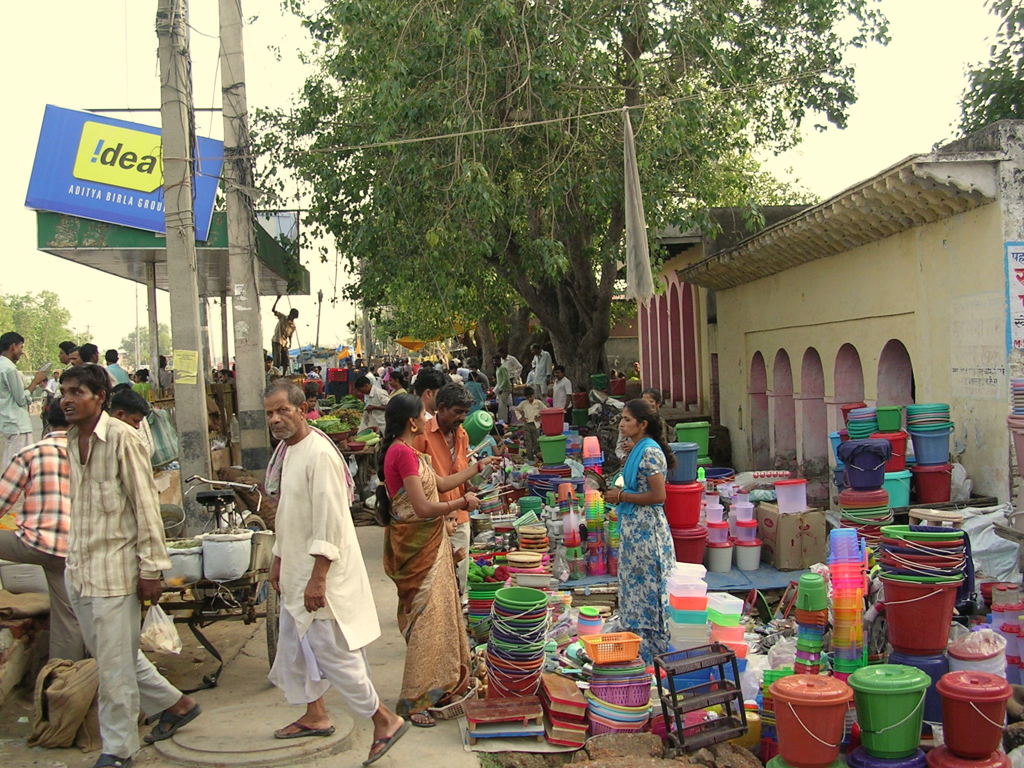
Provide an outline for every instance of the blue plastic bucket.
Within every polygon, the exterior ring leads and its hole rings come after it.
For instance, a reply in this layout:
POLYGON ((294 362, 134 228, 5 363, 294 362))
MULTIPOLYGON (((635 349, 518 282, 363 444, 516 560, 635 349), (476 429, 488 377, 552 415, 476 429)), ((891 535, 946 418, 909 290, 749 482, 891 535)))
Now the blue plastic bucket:
POLYGON ((926 693, 924 707, 924 720, 931 722, 942 722, 942 699, 935 686, 939 679, 949 671, 949 662, 946 654, 941 654, 922 656, 915 656, 894 651, 889 656, 887 663, 909 666, 919 669, 927 674, 932 681, 926 693))
POLYGON ((844 464, 840 463, 833 469, 833 482, 837 489, 841 491, 846 488, 846 469, 844 464))
POLYGON ((909 506, 910 497, 911 473, 909 470, 902 470, 897 472, 885 473, 884 477, 883 488, 888 492, 890 501, 889 500, 890 507, 896 508, 909 506))
POLYGON ((914 448, 914 454, 917 465, 937 465, 949 463, 949 447, 950 435, 953 430, 951 426, 948 430, 935 432, 910 432, 914 448))
POLYGON ((841 441, 840 435, 838 431, 829 433, 829 438, 834 455, 839 462, 837 449, 841 441))
POLYGON ((675 457, 675 467, 668 471, 668 482, 679 484, 693 483, 697 477, 697 465, 699 444, 691 442, 673 442, 668 444, 675 457))

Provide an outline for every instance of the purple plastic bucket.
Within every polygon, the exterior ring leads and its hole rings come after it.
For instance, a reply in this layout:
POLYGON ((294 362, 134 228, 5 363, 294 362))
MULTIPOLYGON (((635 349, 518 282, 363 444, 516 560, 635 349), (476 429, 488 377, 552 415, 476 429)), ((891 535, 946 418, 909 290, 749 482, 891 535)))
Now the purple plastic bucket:
POLYGON ((892 447, 888 440, 878 439, 865 439, 863 440, 852 440, 841 443, 838 449, 839 457, 846 467, 846 481, 853 490, 871 490, 883 487, 885 476, 885 466, 891 455, 892 447))
POLYGON ((861 745, 846 756, 846 763, 849 768, 927 768, 927 762, 924 751, 918 749, 908 757, 893 759, 882 759, 871 756, 861 745))

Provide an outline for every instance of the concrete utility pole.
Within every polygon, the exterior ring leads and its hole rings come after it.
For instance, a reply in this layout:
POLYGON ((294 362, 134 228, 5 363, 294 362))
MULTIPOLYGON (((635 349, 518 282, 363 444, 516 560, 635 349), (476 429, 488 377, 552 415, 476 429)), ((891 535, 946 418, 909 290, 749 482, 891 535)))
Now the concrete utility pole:
MULTIPOLYGON (((167 264, 175 367, 175 417, 179 440, 179 457, 182 481, 194 475, 210 477, 211 468, 206 401, 206 384, 201 347, 193 198, 193 154, 195 147, 187 25, 187 0, 159 0, 156 21, 161 89, 161 110, 167 264)), ((186 533, 191 534, 205 529, 209 521, 206 512, 182 487, 186 518, 186 533)))
POLYGON ((267 423, 263 406, 264 372, 263 340, 258 289, 254 211, 252 197, 254 189, 248 121, 243 50, 243 25, 241 0, 219 0, 220 52, 225 159, 222 171, 226 190, 230 277, 232 300, 238 418, 240 428, 242 464, 246 469, 264 469, 269 461, 270 449, 267 423))
POLYGON ((149 333, 149 347, 151 383, 154 387, 159 388, 159 358, 160 354, 159 345, 159 330, 156 293, 156 272, 155 263, 149 261, 146 265, 147 307, 147 313, 149 333))

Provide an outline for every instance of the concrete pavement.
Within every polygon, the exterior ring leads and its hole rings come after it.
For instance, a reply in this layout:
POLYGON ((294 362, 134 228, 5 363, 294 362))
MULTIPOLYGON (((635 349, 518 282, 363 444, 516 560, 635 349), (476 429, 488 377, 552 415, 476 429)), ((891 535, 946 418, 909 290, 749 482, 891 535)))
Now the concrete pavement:
MULTIPOLYGON (((147 746, 136 757, 136 764, 148 768, 170 768, 183 763, 197 765, 286 765, 300 761, 317 768, 347 768, 360 765, 367 755, 373 730, 369 721, 353 721, 340 699, 332 690, 327 699, 338 731, 331 739, 304 739, 274 743, 269 733, 297 718, 303 709, 287 705, 278 691, 269 684, 264 625, 262 621, 254 625, 230 624, 214 625, 209 633, 227 661, 218 688, 194 694, 205 710, 200 718, 181 732, 181 739, 164 745, 161 751, 147 746)), ((406 646, 397 628, 395 587, 382 570, 383 529, 362 527, 357 529, 375 598, 383 636, 368 649, 372 677, 383 700, 392 706, 400 690, 406 646)), ((448 721, 429 729, 412 728, 376 765, 386 768, 412 767, 479 768, 477 756, 463 750, 457 721, 448 721)), ((89 768, 97 756, 72 749, 60 750, 27 748, 24 738, 29 726, 17 720, 31 715, 29 707, 7 706, 0 715, 0 763, 5 768, 89 768)), ((197 676, 190 658, 202 658, 202 652, 191 651, 174 660, 162 657, 156 661, 174 683, 185 686, 194 684, 197 676)), ((209 662, 204 659, 203 671, 209 671, 209 662)))

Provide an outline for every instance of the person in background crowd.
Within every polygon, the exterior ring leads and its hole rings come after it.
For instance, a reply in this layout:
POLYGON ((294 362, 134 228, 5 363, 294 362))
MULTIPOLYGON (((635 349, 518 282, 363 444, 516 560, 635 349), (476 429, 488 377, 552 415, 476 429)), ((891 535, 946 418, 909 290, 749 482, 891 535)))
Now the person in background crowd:
MULTIPOLYGON (((433 467, 440 478, 460 474, 469 467, 469 437, 462 425, 473 404, 472 398, 464 387, 455 383, 446 385, 437 392, 435 403, 435 418, 426 422, 424 433, 415 439, 413 446, 416 450, 429 456, 433 467)), ((457 527, 450 539, 454 550, 468 550, 470 537, 470 526, 468 512, 461 508, 457 514, 457 527)), ((458 502, 468 491, 466 484, 460 484, 439 495, 442 502, 458 502)), ((468 558, 460 561, 457 566, 460 592, 465 593, 468 574, 468 558)))
POLYGON ((513 384, 508 362, 499 356, 495 356, 492 361, 495 367, 496 381, 494 391, 498 404, 497 414, 499 421, 508 423, 512 402, 513 384))
POLYGON ((485 374, 479 370, 479 364, 474 358, 469 361, 470 370, 468 378, 464 385, 473 399, 473 405, 470 412, 474 412, 483 408, 487 398, 486 390, 489 386, 489 381, 485 374))
POLYGON ((529 460, 537 457, 539 449, 539 436, 540 412, 545 405, 535 395, 534 388, 527 386, 523 389, 524 399, 513 409, 517 417, 523 424, 524 436, 524 450, 529 460))
POLYGON ((18 563, 39 565, 44 569, 50 600, 49 659, 82 660, 86 655, 80 627, 69 602, 64 577, 71 504, 70 495, 70 466, 68 462, 66 433, 67 423, 59 400, 53 400, 45 417, 52 429, 41 441, 24 448, 15 455, 0 477, 0 518, 11 511, 19 499, 25 500, 14 516, 15 530, 0 530, 0 559, 18 563))
POLYGON ((667 581, 675 563, 673 540, 664 512, 665 484, 668 470, 674 466, 675 458, 665 442, 663 420, 643 399, 633 399, 624 406, 620 422, 620 433, 632 442, 633 446, 622 472, 625 485, 624 489, 612 488, 605 492, 605 501, 616 505, 621 538, 618 574, 620 589, 620 621, 624 627, 642 637, 641 656, 650 665, 653 656, 667 651, 670 639, 668 617, 667 581))
POLYGON ((523 367, 520 361, 510 353, 506 348, 501 351, 502 358, 502 362, 506 367, 509 373, 513 386, 521 382, 523 367))
POLYGON ((106 368, 113 378, 116 384, 131 383, 131 378, 127 371, 119 365, 119 352, 115 349, 108 349, 105 353, 106 368))
POLYGON ((155 443, 152 436, 147 419, 152 409, 144 397, 127 385, 117 385, 111 392, 109 411, 112 417, 127 424, 137 430, 147 449, 147 456, 151 458, 155 450, 155 443))
POLYGON ((87 343, 80 346, 76 352, 72 353, 71 358, 73 365, 94 365, 103 369, 107 374, 111 389, 119 383, 112 373, 99 363, 99 351, 97 346, 91 343, 87 343))
POLYGON ((61 365, 67 366, 71 364, 71 360, 70 355, 78 348, 77 344, 71 341, 63 341, 58 346, 59 350, 58 355, 61 365))
POLYGON ((108 375, 97 366, 84 365, 66 369, 61 378, 62 408, 71 426, 67 435, 72 507, 65 572, 69 599, 80 624, 86 648, 96 660, 99 677, 99 724, 103 750, 93 768, 127 768, 139 748, 138 721, 140 708, 147 717, 159 715, 159 722, 144 738, 149 743, 170 737, 202 712, 197 702, 172 686, 140 651, 141 605, 157 602, 162 592, 162 571, 171 566, 165 547, 160 506, 150 462, 138 433, 103 410, 109 393, 108 375))
POLYGON ((470 369, 468 365, 463 365, 461 360, 456 361, 452 361, 455 366, 455 373, 460 377, 459 380, 462 383, 467 383, 470 379, 470 369))
POLYGON ((135 372, 135 382, 132 386, 132 389, 139 394, 148 402, 152 402, 155 398, 155 393, 152 385, 150 382, 150 374, 149 370, 145 368, 141 368, 135 372))
POLYGON ((360 429, 372 428, 382 433, 385 425, 385 408, 389 399, 388 395, 382 388, 371 381, 368 376, 361 376, 355 380, 355 392, 364 396, 364 409, 360 429))
POLYGON ((319 389, 316 384, 307 384, 304 389, 305 400, 304 409, 304 417, 308 420, 313 420, 318 419, 322 416, 318 409, 318 401, 319 389))
POLYGON ((463 383, 464 380, 459 371, 459 364, 453 360, 449 362, 447 370, 449 379, 453 383, 463 383))
POLYGON ((418 374, 413 385, 413 393, 421 399, 424 407, 426 421, 433 419, 436 406, 436 396, 438 391, 448 383, 444 374, 432 366, 423 368, 418 374))
POLYGON ((533 387, 538 396, 542 398, 547 392, 550 377, 552 373, 553 363, 550 353, 546 350, 542 349, 539 344, 531 344, 531 350, 533 354, 532 368, 529 376, 528 381, 533 387))
POLYGON ((328 736, 336 732, 322 697, 332 685, 340 692, 355 715, 373 720, 373 740, 366 765, 384 755, 408 729, 409 724, 382 704, 370 678, 365 648, 381 634, 372 592, 350 512, 351 493, 343 457, 331 440, 311 429, 303 417, 304 393, 292 382, 282 378, 272 383, 265 393, 264 403, 270 431, 279 442, 267 471, 267 485, 278 492, 274 555, 269 581, 281 597, 278 650, 269 677, 291 704, 306 705, 305 714, 273 733, 279 739, 328 736))
POLYGON ((633 380, 639 381, 641 378, 641 370, 639 361, 634 361, 631 367, 627 373, 627 378, 633 380))
POLYGON ((269 355, 265 355, 265 379, 267 386, 275 379, 280 378, 282 375, 281 370, 274 366, 273 356, 269 355))
POLYGON ((658 412, 664 403, 664 395, 660 390, 652 388, 642 390, 641 397, 654 411, 658 412))
POLYGON ((396 370, 392 372, 389 381, 390 390, 391 397, 403 394, 407 394, 407 379, 404 372, 400 370, 396 370))
POLYGON ((28 403, 32 392, 46 381, 48 375, 46 370, 38 371, 26 389, 21 372, 16 367, 17 362, 24 356, 25 339, 16 332, 8 332, 0 335, 0 442, 0 468, 5 468, 14 456, 32 442, 32 424, 28 409, 28 403))
POLYGON ((573 390, 572 383, 565 374, 564 366, 558 365, 553 368, 552 406, 555 408, 563 408, 567 417, 571 406, 571 398, 573 390))
POLYGON ((480 370, 480 361, 473 357, 469 362, 469 375, 468 380, 478 383, 486 390, 490 388, 490 381, 486 374, 480 370))
POLYGON ((60 370, 53 370, 43 386, 43 402, 40 416, 42 425, 42 436, 45 437, 51 430, 48 420, 48 414, 50 411, 50 407, 54 401, 59 399, 59 380, 60 370))
POLYGON ((173 372, 167 369, 168 362, 166 356, 160 355, 158 359, 159 368, 158 373, 157 384, 161 391, 165 392, 173 386, 173 372))
POLYGON ((384 569, 395 583, 399 596, 398 624, 407 646, 402 688, 396 709, 399 716, 408 716, 417 727, 431 727, 436 724, 427 709, 445 705, 465 695, 470 685, 470 654, 460 605, 452 551, 445 528, 445 519, 458 510, 479 508, 479 500, 472 492, 455 501, 439 501, 439 493, 466 483, 490 462, 484 460, 448 477, 439 477, 426 457, 412 446, 415 440, 427 430, 422 401, 413 395, 394 396, 387 406, 385 431, 380 450, 378 508, 387 513, 388 524, 385 530, 384 569))
POLYGON ((272 354, 273 364, 281 371, 283 375, 289 371, 289 351, 292 337, 296 329, 295 320, 299 317, 298 309, 292 308, 286 316, 275 309, 282 296, 278 295, 271 310, 278 320, 272 339, 272 354))

